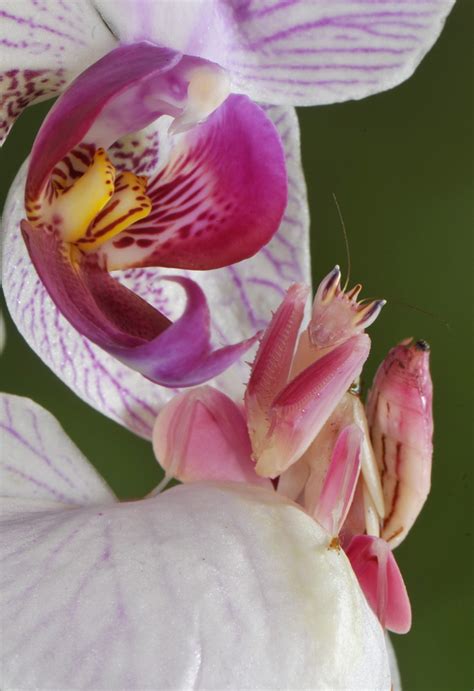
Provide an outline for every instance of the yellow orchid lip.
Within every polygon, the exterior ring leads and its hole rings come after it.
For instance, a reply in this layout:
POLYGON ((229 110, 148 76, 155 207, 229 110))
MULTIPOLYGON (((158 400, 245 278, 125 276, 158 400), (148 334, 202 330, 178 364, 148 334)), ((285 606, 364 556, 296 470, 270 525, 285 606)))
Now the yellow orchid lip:
POLYGON ((42 194, 40 200, 27 201, 26 205, 28 220, 35 226, 42 226, 58 232, 64 241, 75 244, 83 251, 94 251, 104 242, 145 217, 151 212, 152 206, 151 199, 146 195, 147 181, 146 176, 138 176, 128 170, 118 174, 103 148, 98 148, 89 157, 82 151, 72 151, 55 170, 48 186, 42 194))

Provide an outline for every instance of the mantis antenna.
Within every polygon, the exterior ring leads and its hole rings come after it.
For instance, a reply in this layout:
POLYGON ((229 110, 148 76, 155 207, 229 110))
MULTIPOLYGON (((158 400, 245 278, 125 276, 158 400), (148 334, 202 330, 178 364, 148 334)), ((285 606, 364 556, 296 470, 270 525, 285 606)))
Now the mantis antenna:
POLYGON ((347 263, 347 277, 344 285, 343 292, 345 291, 349 283, 351 270, 351 259, 348 238, 344 221, 340 207, 335 193, 333 192, 332 194, 334 202, 335 203, 342 229, 345 243, 347 263))

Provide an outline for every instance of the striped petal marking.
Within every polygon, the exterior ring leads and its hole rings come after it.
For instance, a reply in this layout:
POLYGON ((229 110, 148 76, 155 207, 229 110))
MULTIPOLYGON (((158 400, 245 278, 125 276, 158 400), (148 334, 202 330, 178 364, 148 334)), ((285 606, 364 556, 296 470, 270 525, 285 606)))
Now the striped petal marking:
POLYGON ((2 144, 15 120, 28 105, 56 96, 62 92, 74 78, 96 60, 115 47, 117 40, 106 25, 95 7, 89 0, 83 0, 79 3, 63 0, 0 0, 0 145, 2 144))
POLYGON ((246 94, 256 101, 275 104, 316 105, 362 98, 393 87, 410 77, 436 40, 455 0, 184 0, 175 3, 164 0, 138 2, 134 0, 96 0, 96 4, 117 36, 127 42, 147 39, 167 47, 211 60, 219 64, 228 71, 232 79, 233 91, 246 94))

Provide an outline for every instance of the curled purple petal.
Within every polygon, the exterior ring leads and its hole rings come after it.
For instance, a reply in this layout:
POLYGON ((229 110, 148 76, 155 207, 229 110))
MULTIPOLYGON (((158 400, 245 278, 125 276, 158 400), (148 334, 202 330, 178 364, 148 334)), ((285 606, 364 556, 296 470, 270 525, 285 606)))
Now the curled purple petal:
POLYGON ((257 339, 258 334, 239 343, 212 350, 210 342, 210 313, 204 293, 200 287, 188 277, 163 277, 184 287, 187 297, 187 304, 183 315, 178 319, 157 338, 126 353, 119 349, 109 351, 153 381, 169 387, 192 386, 208 380, 226 369, 243 355, 257 339))
POLYGON ((53 234, 41 229, 33 228, 26 222, 22 222, 22 231, 31 259, 51 297, 61 312, 79 332, 127 365, 138 371, 151 380, 164 386, 188 386, 201 383, 223 371, 241 356, 255 340, 256 336, 245 341, 213 351, 210 342, 210 314, 205 296, 201 288, 190 279, 178 277, 168 279, 178 283, 185 289, 188 301, 184 314, 173 324, 144 300, 113 279, 98 263, 95 257, 85 257, 79 252, 76 257, 69 257, 70 248, 53 234))

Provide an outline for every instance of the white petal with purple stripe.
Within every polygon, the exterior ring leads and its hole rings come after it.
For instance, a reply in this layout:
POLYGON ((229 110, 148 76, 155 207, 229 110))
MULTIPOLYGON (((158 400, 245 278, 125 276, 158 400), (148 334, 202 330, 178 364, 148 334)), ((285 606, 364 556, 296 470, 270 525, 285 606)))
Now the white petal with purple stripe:
POLYGON ((30 104, 56 95, 64 89, 70 81, 84 69, 114 47, 116 40, 104 23, 99 14, 88 0, 83 0, 79 3, 66 0, 0 0, 0 144, 7 134, 16 117, 30 104))
POLYGON ((115 32, 127 41, 148 39, 171 48, 214 61, 230 72, 234 91, 245 93, 255 100, 275 104, 314 105, 361 98, 390 88, 409 78, 437 38, 455 0, 181 0, 178 4, 165 0, 97 0, 97 5, 115 32))
POLYGON ((0 477, 3 493, 0 538, 1 627, 4 634, 0 651, 0 686, 6 689, 130 690, 153 689, 264 689, 313 688, 390 689, 390 672, 383 631, 367 605, 343 553, 327 549, 328 535, 299 508, 279 498, 276 493, 244 485, 182 485, 151 499, 118 504, 49 414, 28 400, 4 395, 0 401, 3 464, 0 477), (12 483, 12 468, 25 475, 12 483))

